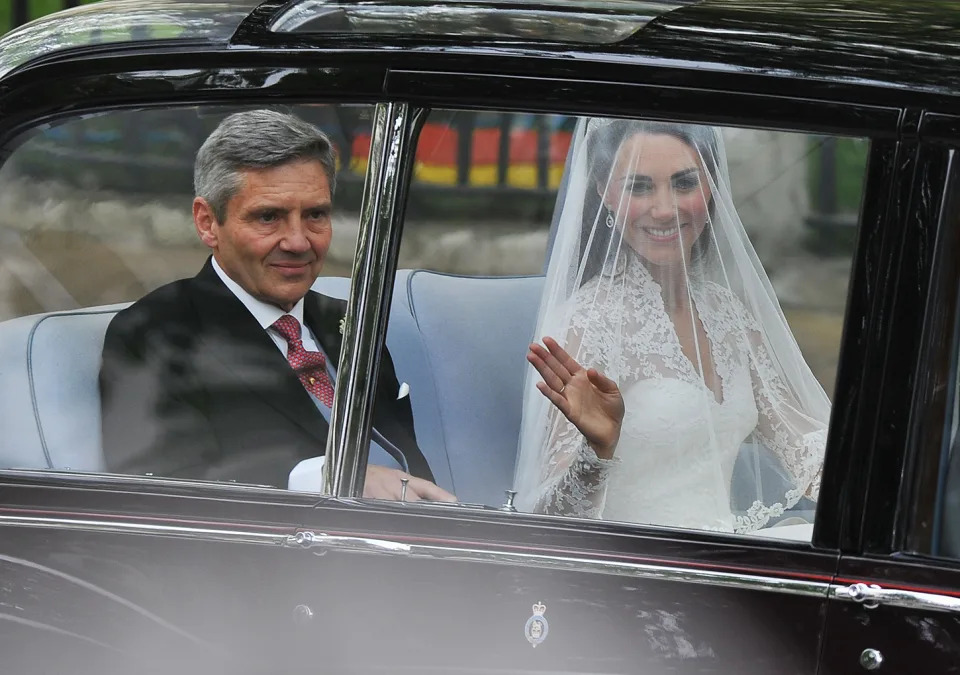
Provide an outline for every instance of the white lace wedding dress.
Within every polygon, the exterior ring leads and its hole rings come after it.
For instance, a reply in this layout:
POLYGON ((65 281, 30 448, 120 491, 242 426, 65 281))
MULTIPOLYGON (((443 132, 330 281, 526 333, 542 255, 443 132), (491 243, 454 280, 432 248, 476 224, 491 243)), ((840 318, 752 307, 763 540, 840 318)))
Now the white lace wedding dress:
POLYGON ((574 296, 566 348, 582 365, 594 367, 619 383, 626 410, 621 435, 613 460, 599 460, 577 429, 554 409, 535 507, 536 511, 678 527, 743 532, 757 530, 806 495, 816 500, 826 436, 825 425, 802 413, 774 369, 754 319, 733 293, 716 283, 691 277, 691 297, 705 331, 720 386, 719 396, 704 383, 698 369, 682 351, 676 330, 664 306, 660 288, 638 256, 625 253, 600 287, 597 278, 584 284, 574 296), (760 485, 746 502, 753 505, 735 513, 731 506, 731 486, 736 460, 744 443, 756 443, 771 452, 793 482, 775 501, 764 502, 760 485))

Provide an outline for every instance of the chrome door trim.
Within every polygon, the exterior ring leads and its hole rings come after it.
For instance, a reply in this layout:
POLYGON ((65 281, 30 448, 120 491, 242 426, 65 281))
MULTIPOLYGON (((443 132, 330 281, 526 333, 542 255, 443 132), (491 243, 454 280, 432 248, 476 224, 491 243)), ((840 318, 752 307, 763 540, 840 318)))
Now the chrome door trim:
POLYGON ((682 562, 673 565, 584 558, 551 554, 504 551, 481 547, 472 548, 431 544, 414 544, 386 539, 307 532, 293 534, 256 532, 184 526, 42 517, 0 515, 0 528, 5 526, 59 529, 77 531, 138 534, 240 543, 250 543, 308 549, 321 556, 329 552, 370 554, 536 568, 540 570, 599 574, 627 578, 682 582, 728 588, 782 593, 791 595, 826 598, 831 584, 822 581, 782 578, 744 572, 719 571, 695 567, 684 567, 682 562))
POLYGON ((829 592, 830 599, 853 602, 863 605, 868 610, 882 606, 922 611, 934 611, 960 613, 960 597, 934 593, 883 587, 877 584, 858 583, 844 585, 831 585, 829 592))
POLYGON ((285 532, 264 532, 179 525, 167 525, 138 522, 122 522, 102 520, 0 515, 0 527, 25 527, 77 531, 153 535, 226 542, 262 544, 279 546, 285 543, 289 535, 285 532))
POLYGON ((323 555, 330 551, 358 553, 527 567, 545 570, 600 574, 637 579, 648 579, 691 583, 729 588, 777 592, 793 595, 826 598, 829 585, 826 581, 801 580, 763 576, 756 574, 718 571, 692 567, 661 565, 650 563, 638 563, 535 553, 507 552, 483 548, 471 548, 425 544, 413 544, 381 538, 347 536, 301 531, 287 538, 285 546, 316 550, 316 554, 323 555))
POLYGON ((64 481, 94 481, 98 483, 108 483, 112 487, 117 484, 130 488, 130 483, 147 487, 202 487, 206 490, 209 489, 225 491, 270 491, 283 494, 290 494, 289 490, 271 485, 241 482, 159 476, 148 474, 116 474, 100 472, 63 469, 11 468, 0 468, 0 483, 6 478, 18 479, 23 478, 31 478, 45 480, 55 480, 62 485, 64 481))
POLYGON ((400 221, 403 215, 401 207, 411 164, 409 146, 416 141, 412 135, 416 114, 407 103, 381 103, 376 106, 368 166, 363 193, 356 254, 346 316, 343 325, 342 348, 338 365, 339 378, 331 416, 323 475, 323 493, 340 497, 360 497, 367 464, 373 401, 377 384, 372 376, 377 370, 380 352, 376 348, 378 331, 385 320, 395 269, 395 251, 399 246, 400 221))

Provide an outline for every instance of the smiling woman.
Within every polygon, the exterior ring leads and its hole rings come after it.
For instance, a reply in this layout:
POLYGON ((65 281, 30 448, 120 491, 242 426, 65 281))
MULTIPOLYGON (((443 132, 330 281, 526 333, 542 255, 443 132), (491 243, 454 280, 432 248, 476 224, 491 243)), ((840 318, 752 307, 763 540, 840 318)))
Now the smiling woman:
POLYGON ((748 533, 765 526, 805 497, 817 499, 830 403, 796 345, 734 205, 721 129, 692 125, 593 119, 582 124, 573 149, 566 193, 560 201, 558 232, 548 269, 537 335, 554 337, 532 346, 528 358, 543 379, 527 397, 517 480, 521 506, 542 512, 748 533), (759 455, 734 470, 743 447, 762 446, 784 473, 780 486, 762 476, 759 455))
POLYGON ((702 249, 708 239, 699 240, 708 222, 712 197, 701 159, 694 146, 688 145, 686 137, 672 133, 665 126, 660 132, 656 128, 630 136, 617 148, 612 167, 601 150, 595 150, 591 179, 597 182, 597 190, 601 193, 608 227, 617 225, 626 243, 657 268, 675 265, 681 256, 691 261, 693 247, 699 242, 702 249))

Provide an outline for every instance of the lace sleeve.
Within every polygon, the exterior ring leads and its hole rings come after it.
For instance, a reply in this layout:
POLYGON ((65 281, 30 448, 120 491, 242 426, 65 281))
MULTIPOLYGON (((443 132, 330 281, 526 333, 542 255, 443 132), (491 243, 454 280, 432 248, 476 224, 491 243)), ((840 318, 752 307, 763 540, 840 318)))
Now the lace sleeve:
MULTIPOLYGON (((545 447, 541 456, 540 473, 533 510, 541 513, 589 518, 600 518, 604 507, 607 483, 612 470, 619 462, 619 458, 607 459, 599 458, 578 429, 555 407, 550 406, 546 421, 547 431, 545 447)), ((587 326, 597 323, 590 313, 596 308, 590 304, 574 315, 563 346, 570 354, 576 354, 580 362, 607 372, 608 360, 604 350, 583 337, 587 326)))
POLYGON ((605 499, 607 481, 612 469, 619 461, 616 457, 606 460, 598 457, 579 431, 554 409, 553 422, 554 431, 550 436, 544 468, 535 510, 541 513, 589 518, 601 518, 605 499))
POLYGON ((791 508, 804 494, 815 501, 818 496, 827 432, 826 423, 817 420, 804 413, 796 399, 784 384, 775 369, 765 346, 758 341, 751 345, 751 374, 759 415, 759 419, 756 431, 760 441, 777 457, 793 478, 795 488, 786 493, 784 508, 791 508))

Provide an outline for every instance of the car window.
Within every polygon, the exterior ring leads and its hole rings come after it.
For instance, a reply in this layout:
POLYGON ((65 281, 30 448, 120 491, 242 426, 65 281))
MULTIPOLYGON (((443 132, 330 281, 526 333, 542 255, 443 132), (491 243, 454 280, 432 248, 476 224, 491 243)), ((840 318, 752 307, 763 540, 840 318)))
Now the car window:
POLYGON ((868 148, 864 139, 655 122, 493 112, 431 111, 419 137, 386 341, 396 373, 380 383, 377 401, 413 424, 402 445, 381 434, 380 441, 414 452, 418 468, 465 504, 502 505, 508 501, 521 511, 810 540, 868 148))
POLYGON ((0 182, 3 218, 0 226, 0 378, 3 437, 0 441, 0 469, 16 468, 106 472, 255 483, 287 488, 289 474, 300 461, 324 454, 329 392, 309 380, 335 381, 344 298, 356 247, 360 198, 369 147, 372 106, 300 105, 261 111, 254 108, 211 106, 117 111, 59 119, 19 135, 4 146, 0 182), (301 348, 257 324, 262 320, 234 288, 265 304, 317 272, 341 280, 328 289, 333 299, 303 304, 301 348), (241 119, 209 154, 203 193, 224 198, 219 244, 201 238, 195 221, 195 161, 202 143, 228 119, 241 119), (320 161, 291 159, 292 174, 248 173, 233 164, 240 155, 270 167, 278 155, 272 149, 308 135, 314 155, 317 128, 325 133, 337 173, 332 209, 330 175, 320 161), (302 228, 289 249, 272 243, 277 226, 295 217, 302 228), (249 187, 255 199, 233 213, 228 206, 249 187), (310 243, 320 230, 332 234, 318 253, 310 243), (209 260, 217 245, 223 255, 219 272, 209 260), (314 352, 326 353, 322 365, 317 365, 314 352), (289 120, 311 125, 306 132, 289 120))

